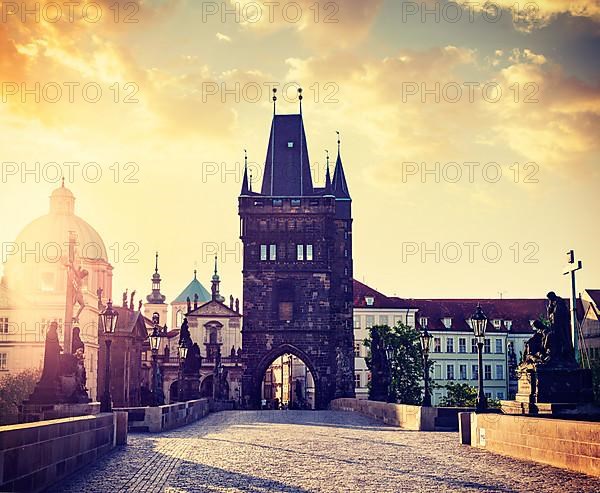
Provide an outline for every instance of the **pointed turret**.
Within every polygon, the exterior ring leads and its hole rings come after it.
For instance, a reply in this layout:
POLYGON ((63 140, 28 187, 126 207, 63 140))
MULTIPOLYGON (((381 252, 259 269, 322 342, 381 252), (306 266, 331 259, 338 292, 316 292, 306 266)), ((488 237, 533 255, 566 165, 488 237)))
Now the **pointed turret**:
POLYGON ((339 135, 338 131, 338 154, 335 167, 332 186, 333 188, 333 194, 339 199, 350 199, 349 191, 343 167, 341 156, 341 141, 339 135))
POLYGON ((156 252, 155 259, 155 271, 151 278, 152 284, 152 292, 146 298, 148 303, 153 304, 161 304, 165 303, 166 297, 160 292, 161 286, 161 277, 158 271, 158 252, 156 252))
POLYGON ((262 195, 281 197, 293 197, 310 196, 314 193, 305 132, 302 114, 277 115, 274 106, 274 111, 261 191, 262 195))
POLYGON ((212 277, 212 285, 211 289, 212 293, 212 301, 224 302, 224 297, 220 295, 220 278, 218 274, 217 259, 219 258, 215 255, 215 260, 214 273, 212 277))
POLYGON ((247 156, 247 152, 248 151, 244 150, 245 155, 244 160, 244 173, 242 182, 242 186, 240 195, 242 196, 247 195, 251 192, 251 185, 249 181, 248 174, 247 156))
POLYGON ((332 182, 330 171, 329 152, 330 151, 326 151, 327 156, 326 157, 326 178, 324 190, 324 195, 333 195, 333 191, 332 182))

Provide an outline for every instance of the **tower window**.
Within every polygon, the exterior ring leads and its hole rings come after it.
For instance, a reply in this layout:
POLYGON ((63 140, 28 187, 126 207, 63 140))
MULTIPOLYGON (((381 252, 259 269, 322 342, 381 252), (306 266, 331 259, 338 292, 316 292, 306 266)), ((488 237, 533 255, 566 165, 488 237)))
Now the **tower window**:
POLYGON ((299 199, 291 199, 291 206, 294 207, 299 207, 301 204, 301 200, 299 199))
POLYGON ((306 245, 306 260, 309 261, 313 261, 313 245, 309 244, 310 245, 306 245))
POLYGON ((272 203, 274 207, 282 207, 283 205, 283 200, 281 199, 273 199, 272 203))
POLYGON ((287 322, 293 320, 294 310, 294 286, 286 282, 278 286, 277 293, 277 308, 279 320, 287 322))
POLYGON ((269 250, 269 260, 273 261, 277 259, 277 247, 275 244, 271 244, 269 250))
POLYGON ((294 146, 294 142, 290 141, 287 144, 288 148, 293 148, 294 146))
POLYGON ((304 259, 304 245, 299 244, 298 246, 297 244, 297 249, 296 256, 298 261, 303 261, 304 259))
POLYGON ((262 261, 266 261, 267 259, 267 245, 260 245, 260 260, 262 261))

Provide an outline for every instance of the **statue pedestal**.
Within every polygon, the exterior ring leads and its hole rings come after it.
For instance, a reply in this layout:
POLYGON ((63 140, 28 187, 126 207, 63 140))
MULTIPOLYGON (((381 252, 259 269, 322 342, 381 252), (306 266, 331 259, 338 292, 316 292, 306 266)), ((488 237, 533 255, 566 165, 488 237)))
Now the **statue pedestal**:
POLYGON ((100 402, 94 402, 75 404, 64 403, 56 404, 42 404, 32 403, 26 400, 19 408, 19 423, 25 423, 87 415, 94 415, 100 413, 100 402))
POLYGON ((573 414, 587 414, 593 411, 593 406, 589 406, 593 400, 592 374, 591 370, 578 368, 555 368, 540 366, 524 368, 519 371, 518 390, 514 401, 502 401, 502 412, 509 414, 537 414, 550 415, 573 414))
POLYGON ((195 400, 200 398, 200 375, 184 375, 183 382, 183 401, 191 400, 195 400))

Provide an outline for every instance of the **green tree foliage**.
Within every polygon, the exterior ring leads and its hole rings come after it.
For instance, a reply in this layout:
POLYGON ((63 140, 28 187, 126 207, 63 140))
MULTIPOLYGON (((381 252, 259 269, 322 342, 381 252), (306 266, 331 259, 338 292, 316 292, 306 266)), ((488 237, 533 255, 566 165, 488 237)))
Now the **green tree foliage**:
POLYGON ((18 407, 24 399, 25 401, 33 391, 40 376, 40 371, 32 369, 28 369, 17 373, 8 373, 0 377, 0 425, 13 424, 17 422, 18 414, 18 407))
MULTIPOLYGON (((397 403, 418 405, 422 404, 422 389, 423 361, 420 340, 420 335, 418 331, 399 322, 395 327, 391 328, 386 325, 373 327, 370 331, 378 331, 384 346, 389 348, 392 355, 390 363, 391 381, 388 400, 397 403)), ((370 365, 371 351, 371 336, 363 342, 369 350, 369 354, 366 359, 370 365)))
POLYGON ((594 395, 594 399, 596 403, 600 403, 600 360, 596 359, 591 361, 590 367, 592 372, 593 387, 594 395))
POLYGON ((477 399, 477 388, 464 383, 449 383, 444 387, 446 390, 446 396, 441 399, 440 405, 443 407, 475 407, 477 399))

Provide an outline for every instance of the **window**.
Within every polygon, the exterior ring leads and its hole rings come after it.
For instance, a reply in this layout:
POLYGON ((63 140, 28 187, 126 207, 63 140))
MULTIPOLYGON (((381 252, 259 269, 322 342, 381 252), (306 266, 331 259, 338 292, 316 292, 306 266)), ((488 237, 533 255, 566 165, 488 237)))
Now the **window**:
POLYGON ((356 316, 358 317, 354 317, 354 329, 360 329, 361 327, 360 321, 360 317, 356 316))
POLYGON ((304 245, 297 245, 297 253, 296 258, 297 256, 297 261, 303 261, 304 259, 304 245))
POLYGON ((275 207, 282 207, 283 205, 283 200, 281 199, 273 199, 272 204, 275 207))
POLYGON ((512 320, 505 320, 504 323, 507 331, 510 331, 512 328, 512 320))
POLYGON ((477 353, 478 349, 477 348, 477 342, 476 338, 472 338, 471 341, 471 353, 477 353))
POLYGON ((277 247, 275 244, 271 244, 269 250, 269 260, 273 261, 277 259, 277 247))
POLYGON ((500 391, 498 391, 497 394, 497 399, 500 400, 504 400, 504 392, 500 391))
POLYGON ((436 337, 435 339, 434 337, 434 353, 440 353, 441 351, 441 338, 436 337))
POLYGON ((492 369, 491 365, 484 365, 484 380, 491 380, 492 378, 492 369))
POLYGON ((499 330, 500 330, 501 326, 501 322, 503 322, 499 319, 494 319, 493 322, 494 329, 499 330))
POLYGON ((360 357, 361 355, 361 343, 359 342, 355 342, 354 345, 354 356, 356 357, 360 357))
POLYGON ((459 338, 459 353, 466 353, 466 339, 464 338, 459 338))
POLYGON ((454 339, 452 338, 447 338, 447 343, 446 352, 449 353, 454 353, 454 339))
POLYGON ((260 245, 260 260, 262 261, 266 261, 267 259, 267 245, 260 245))
POLYGON ((491 340, 486 338, 484 344, 484 353, 488 354, 491 353, 491 340))
POLYGON ((355 386, 356 388, 360 388, 361 386, 361 377, 360 373, 355 373, 355 386))
POLYGON ((427 328, 428 326, 428 318, 426 317, 420 317, 419 322, 420 326, 424 328, 427 328))
POLYGON ((459 368, 459 376, 460 380, 467 380, 467 365, 463 365, 461 364, 459 368))
POLYGON ((313 261, 313 245, 309 244, 310 245, 306 245, 306 260, 309 261, 313 261))
POLYGON ((472 376, 472 380, 477 380, 478 378, 478 366, 477 364, 473 364, 472 366, 472 370, 471 374, 472 376))
POLYGON ((294 319, 294 304, 295 296, 294 287, 291 283, 283 282, 278 285, 277 290, 278 316, 280 321, 289 322, 294 319))
POLYGON ((386 315, 380 315, 379 318, 379 324, 382 325, 388 325, 388 316, 386 315))
POLYGON ((497 365, 496 366, 496 379, 499 380, 504 380, 504 369, 503 365, 499 364, 497 365))
POLYGON ((366 328, 370 328, 374 326, 375 324, 374 316, 372 315, 367 315, 366 318, 366 328))
POLYGON ((485 395, 487 399, 491 399, 492 395, 491 392, 484 392, 485 395))
POLYGON ((441 365, 437 365, 437 363, 434 367, 434 378, 437 380, 441 379, 441 365))
POLYGON ((450 329, 452 324, 452 318, 448 317, 444 317, 446 318, 443 318, 443 323, 446 328, 450 329))
POLYGON ((294 147, 294 143, 293 141, 289 141, 287 144, 288 148, 292 148, 294 147))
POLYGON ((0 317, 0 334, 8 334, 9 332, 9 321, 7 317, 0 317))
POLYGON ((7 353, 0 353, 0 370, 7 370, 7 353))
POLYGON ((498 354, 502 354, 503 352, 503 343, 502 339, 496 339, 495 342, 495 353, 498 354))
POLYGON ((367 305, 368 306, 373 306, 374 302, 374 298, 371 296, 366 296, 365 298, 365 302, 367 305))
POLYGON ((446 368, 447 368, 447 374, 446 376, 447 380, 454 380, 454 366, 453 364, 449 364, 446 368))

